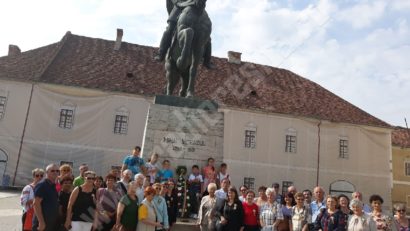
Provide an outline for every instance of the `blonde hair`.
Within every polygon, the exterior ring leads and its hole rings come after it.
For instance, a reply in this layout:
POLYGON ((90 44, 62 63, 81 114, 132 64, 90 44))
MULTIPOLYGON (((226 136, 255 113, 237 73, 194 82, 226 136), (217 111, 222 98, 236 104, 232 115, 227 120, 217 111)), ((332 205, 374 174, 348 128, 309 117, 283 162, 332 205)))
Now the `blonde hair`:
POLYGON ((36 168, 32 170, 32 176, 34 177, 36 173, 42 173, 44 176, 44 172, 45 173, 43 169, 40 168, 36 168))
POLYGON ((60 171, 61 173, 61 171, 69 169, 69 171, 73 171, 72 170, 71 166, 67 164, 62 164, 64 165, 61 165, 59 169, 60 171))
POLYGON ((208 192, 211 190, 209 189, 215 188, 213 189, 217 189, 217 185, 214 183, 209 183, 207 187, 208 192))

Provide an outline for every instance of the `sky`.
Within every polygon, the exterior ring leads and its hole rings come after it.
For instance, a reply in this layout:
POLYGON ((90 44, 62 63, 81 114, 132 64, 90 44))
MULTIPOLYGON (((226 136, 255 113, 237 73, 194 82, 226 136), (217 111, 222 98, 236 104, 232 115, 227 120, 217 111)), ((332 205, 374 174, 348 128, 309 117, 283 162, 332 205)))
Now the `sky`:
MULTIPOLYGON (((410 119, 410 0, 280 0, 207 0, 207 10, 213 23, 212 39, 214 56, 226 58, 228 51, 242 52, 242 60, 287 69, 308 79, 315 82, 358 107, 382 120, 394 125, 406 127, 404 118, 410 119)), ((117 28, 122 28, 124 32, 123 41, 143 45, 158 46, 163 32, 166 26, 167 14, 164 0, 42 0, 38 1, 26 0, 0 0, 0 56, 7 55, 9 44, 18 45, 23 52, 60 41, 67 31, 83 36, 115 40, 117 28)))

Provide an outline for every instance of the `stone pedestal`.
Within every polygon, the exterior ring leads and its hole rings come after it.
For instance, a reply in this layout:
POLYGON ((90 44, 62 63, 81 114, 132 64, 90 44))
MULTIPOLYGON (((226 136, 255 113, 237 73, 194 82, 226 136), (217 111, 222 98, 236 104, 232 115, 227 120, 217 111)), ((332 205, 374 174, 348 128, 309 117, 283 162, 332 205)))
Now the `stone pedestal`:
POLYGON ((145 160, 154 152, 158 153, 161 160, 167 159, 171 161, 172 169, 179 165, 186 166, 189 173, 193 164, 198 164, 200 167, 205 165, 208 158, 212 157, 218 162, 222 161, 223 155, 223 144, 224 122, 223 113, 217 111, 218 105, 211 101, 183 98, 172 96, 156 96, 154 104, 150 106, 144 133, 142 153, 145 160))

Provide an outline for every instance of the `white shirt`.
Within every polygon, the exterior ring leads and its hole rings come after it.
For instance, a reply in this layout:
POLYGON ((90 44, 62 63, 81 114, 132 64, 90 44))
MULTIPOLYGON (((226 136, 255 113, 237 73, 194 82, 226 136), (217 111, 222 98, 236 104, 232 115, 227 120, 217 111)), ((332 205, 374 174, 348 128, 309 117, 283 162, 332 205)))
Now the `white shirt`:
POLYGON ((137 185, 136 191, 136 195, 138 199, 139 205, 141 205, 141 203, 144 199, 144 187, 138 187, 137 185))
POLYGON ((220 181, 221 181, 226 178, 230 180, 228 181, 231 181, 230 176, 228 173, 224 174, 220 172, 219 172, 217 177, 219 180, 220 181))
POLYGON ((195 176, 194 174, 190 174, 189 178, 188 179, 189 181, 193 181, 194 180, 199 179, 199 182, 202 183, 203 183, 203 178, 201 174, 199 174, 195 176))
POLYGON ((150 182, 151 184, 155 183, 155 180, 157 172, 160 170, 160 166, 158 162, 157 162, 154 164, 153 164, 149 162, 147 164, 146 162, 146 167, 148 172, 150 176, 150 182), (154 170, 156 171, 152 173, 151 171, 152 171, 154 170))

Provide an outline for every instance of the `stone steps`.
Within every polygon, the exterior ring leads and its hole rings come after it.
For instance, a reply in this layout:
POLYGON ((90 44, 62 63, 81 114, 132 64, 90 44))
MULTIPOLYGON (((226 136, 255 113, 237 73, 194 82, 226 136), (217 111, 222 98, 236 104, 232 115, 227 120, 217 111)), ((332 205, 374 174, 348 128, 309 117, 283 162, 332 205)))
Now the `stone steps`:
POLYGON ((174 231, 200 231, 199 226, 196 225, 196 219, 178 219, 176 224, 173 226, 171 230, 174 231))

